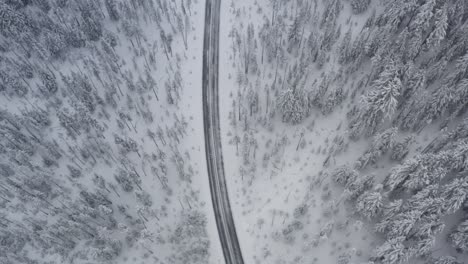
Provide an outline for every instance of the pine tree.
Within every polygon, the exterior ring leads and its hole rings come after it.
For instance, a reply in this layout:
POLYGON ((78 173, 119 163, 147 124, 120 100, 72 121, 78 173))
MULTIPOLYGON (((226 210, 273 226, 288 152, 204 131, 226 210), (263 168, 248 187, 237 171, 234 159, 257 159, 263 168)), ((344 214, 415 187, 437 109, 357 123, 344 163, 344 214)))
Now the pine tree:
POLYGON ((447 33, 448 23, 447 11, 446 6, 443 6, 443 7, 437 10, 435 14, 435 23, 433 31, 430 34, 427 39, 426 44, 428 48, 435 48, 439 46, 441 42, 445 39, 447 33))
POLYGON ((345 185, 345 189, 342 195, 342 197, 346 200, 354 200, 357 198, 366 191, 373 187, 375 175, 364 175, 364 176, 360 176, 353 181, 347 181, 349 182, 345 185))
POLYGON ((429 27, 430 27, 431 23, 431 19, 432 19, 434 15, 433 11, 435 6, 436 6, 436 0, 426 0, 425 3, 420 6, 418 11, 414 19, 410 25, 410 30, 418 29, 423 32, 426 32, 429 27))
POLYGON ((386 119, 390 119, 398 106, 398 101, 401 90, 401 83, 398 66, 396 61, 390 60, 389 64, 387 64, 377 80, 374 82, 372 90, 362 98, 363 107, 360 111, 359 115, 351 122, 350 127, 351 128, 350 135, 353 138, 357 138, 361 131, 365 131, 370 135, 374 134, 381 123, 386 119))
POLYGON ((414 136, 411 135, 407 137, 404 140, 395 144, 394 145, 391 150, 391 159, 397 161, 401 161, 406 157, 409 152, 409 148, 414 141, 414 136))
POLYGON ((432 249, 435 244, 435 240, 436 240, 434 236, 428 236, 430 237, 426 237, 417 241, 415 247, 414 245, 415 256, 421 257, 425 257, 429 256, 432 251, 432 249))
POLYGON ((458 262, 456 258, 452 256, 441 256, 443 257, 438 257, 427 262, 426 264, 460 264, 462 263, 458 262))
POLYGON ((354 14, 359 14, 365 12, 368 8, 370 4, 371 0, 351 0, 351 6, 354 14))
POLYGON ((445 228, 445 224, 439 216, 435 214, 429 214, 422 216, 418 223, 417 227, 413 228, 410 237, 413 240, 427 240, 419 246, 424 246, 425 250, 418 250, 418 254, 422 256, 426 254, 431 250, 434 237, 441 232, 445 228))
POLYGON ((356 211, 360 214, 369 219, 373 218, 379 215, 382 209, 383 205, 383 200, 382 196, 380 192, 366 192, 360 196, 357 200, 356 205, 356 211))
POLYGON ((453 162, 458 158, 450 152, 442 152, 438 154, 430 154, 418 155, 406 161, 401 165, 396 166, 385 180, 385 186, 391 191, 403 188, 408 188, 408 190, 418 190, 439 181, 445 177, 452 169, 453 162))
POLYGON ((287 52, 292 53, 295 48, 299 46, 300 42, 302 23, 301 18, 302 17, 298 16, 293 20, 293 23, 290 28, 288 34, 288 45, 287 52))
POLYGON ((30 19, 24 15, 21 11, 14 9, 2 1, 0 4, 0 31, 3 35, 8 37, 18 35, 18 34, 27 32, 32 26, 30 19))
POLYGON ((115 0, 105 0, 105 5, 108 13, 111 20, 116 21, 118 21, 120 16, 117 8, 115 0))
MULTIPOLYGON (((394 217, 401 209, 403 204, 403 200, 399 199, 395 200, 394 200, 388 203, 383 206, 383 218, 384 220, 388 220, 394 217)), ((383 232, 381 229, 379 232, 383 232)))
POLYGON ((375 136, 374 136, 372 144, 370 148, 359 158, 355 164, 355 169, 362 169, 366 167, 370 164, 376 163, 377 159, 387 152, 388 150, 392 149, 395 143, 395 137, 397 132, 397 128, 390 128, 375 136))
POLYGON ((57 92, 58 88, 58 87, 55 76, 50 73, 46 72, 47 71, 43 71, 40 73, 40 77, 43 84, 48 94, 54 94, 57 92))
POLYGON ((351 53, 351 48, 352 48, 351 44, 352 32, 352 28, 350 27, 348 31, 346 33, 338 49, 338 55, 339 53, 338 61, 339 63, 346 64, 350 59, 352 57, 350 53, 351 53))
POLYGON ((300 92, 295 91, 292 89, 288 89, 282 93, 279 98, 278 105, 279 109, 282 114, 282 118, 283 122, 289 122, 293 124, 297 124, 302 122, 305 117, 307 117, 309 111, 308 108, 308 104, 307 97, 300 94, 300 92))
POLYGON ((353 182, 359 177, 359 173, 348 166, 341 166, 337 168, 332 172, 331 173, 331 178, 336 182, 344 186, 351 182, 353 182))
POLYGON ((464 252, 468 252, 468 220, 465 220, 461 222, 449 236, 449 240, 453 247, 454 247, 458 250, 456 251, 464 252))
POLYGON ((376 230, 384 234, 387 238, 391 239, 395 237, 401 237, 406 238, 421 216, 422 212, 418 210, 409 210, 407 211, 399 212, 393 216, 384 218, 383 220, 376 225, 376 230))
POLYGON ((101 38, 103 31, 102 25, 101 23, 96 16, 92 11, 94 7, 93 5, 87 5, 80 8, 82 21, 83 19, 82 28, 83 32, 87 35, 88 39, 92 41, 97 41, 101 38))
POLYGON ((338 259, 337 264, 349 264, 351 263, 352 255, 353 252, 348 251, 343 253, 338 257, 338 259))
POLYGON ((467 200, 468 196, 468 183, 467 179, 459 178, 454 180, 448 184, 443 186, 442 195, 444 199, 444 203, 445 205, 443 209, 448 213, 452 214, 462 207, 463 203, 467 200))
POLYGON ((377 248, 375 254, 375 258, 384 264, 398 264, 408 260, 410 255, 407 249, 404 245, 405 237, 397 237, 387 241, 382 245, 377 248))

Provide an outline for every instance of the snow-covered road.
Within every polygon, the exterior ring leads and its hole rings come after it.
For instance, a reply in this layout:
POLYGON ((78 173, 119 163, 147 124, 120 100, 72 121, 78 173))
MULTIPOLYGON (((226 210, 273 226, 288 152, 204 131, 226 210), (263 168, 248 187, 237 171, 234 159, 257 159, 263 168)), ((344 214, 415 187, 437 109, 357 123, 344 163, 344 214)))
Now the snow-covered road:
POLYGON ((225 178, 221 147, 221 140, 219 120, 218 89, 219 24, 220 0, 206 0, 204 40, 203 49, 203 72, 202 76, 203 96, 203 107, 205 140, 207 164, 211 195, 218 231, 226 264, 244 264, 232 215, 225 178))

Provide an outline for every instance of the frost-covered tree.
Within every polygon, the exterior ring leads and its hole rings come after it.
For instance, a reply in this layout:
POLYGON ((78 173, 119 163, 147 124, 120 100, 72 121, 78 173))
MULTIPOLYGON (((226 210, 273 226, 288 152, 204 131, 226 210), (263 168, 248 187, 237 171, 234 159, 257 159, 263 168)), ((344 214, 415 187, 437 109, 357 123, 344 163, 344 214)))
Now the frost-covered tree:
POLYGON ((247 30, 246 35, 243 40, 244 45, 242 49, 242 53, 241 53, 243 60, 244 74, 247 74, 251 72, 253 73, 257 70, 253 66, 257 64, 256 53, 256 49, 257 47, 256 38, 254 37, 255 33, 254 26, 251 22, 247 27, 247 30))
POLYGON ((348 166, 340 166, 330 173, 331 174, 331 178, 336 182, 342 185, 345 185, 349 183, 349 182, 353 182, 359 177, 359 173, 348 166))
POLYGON ((199 211, 195 210, 190 210, 190 211, 182 213, 182 216, 170 238, 170 240, 176 244, 179 251, 175 257, 181 260, 182 263, 205 263, 208 261, 209 253, 208 249, 209 247, 209 240, 205 229, 207 222, 206 216, 199 211))
POLYGON ((400 79, 398 62, 394 60, 390 60, 380 75, 378 79, 374 81, 372 89, 363 97, 361 101, 363 105, 359 113, 350 124, 350 136, 353 138, 357 138, 362 131, 363 131, 370 135, 374 134, 378 128, 383 122, 386 119, 390 119, 398 106, 398 102, 401 90, 401 79, 400 79))
POLYGON ((435 236, 427 236, 429 237, 425 237, 417 241, 414 247, 415 254, 416 255, 414 256, 425 257, 429 256, 432 251, 432 249, 435 244, 435 240, 436 240, 435 236))
POLYGON ((1 33, 7 36, 11 36, 18 33, 26 31, 32 27, 32 22, 24 13, 17 9, 9 5, 4 2, 0 3, 0 15, 2 18, 0 23, 0 27, 1 33))
POLYGON ((441 256, 443 257, 438 257, 430 260, 430 261, 427 262, 427 264, 460 264, 462 263, 458 262, 456 258, 452 256, 441 256))
POLYGON ((89 40, 94 41, 95 41, 99 40, 102 36, 103 31, 103 27, 101 22, 99 18, 95 12, 97 9, 95 5, 91 4, 93 2, 87 2, 87 4, 80 6, 81 20, 82 18, 83 23, 81 24, 83 32, 87 36, 89 40))
POLYGON ((345 189, 342 195, 343 199, 348 200, 354 200, 357 198, 366 191, 373 187, 375 175, 364 175, 358 177, 353 181, 347 181, 349 182, 345 185, 345 189))
POLYGON ((398 264, 408 260, 410 255, 408 250, 403 243, 405 239, 404 237, 397 237, 387 241, 382 245, 378 247, 375 251, 375 259, 380 262, 386 264, 398 264))
POLYGON ((356 169, 362 169, 366 167, 370 164, 375 164, 378 158, 379 158, 389 150, 392 149, 395 143, 395 137, 397 133, 397 128, 390 128, 374 136, 372 144, 368 150, 359 158, 355 164, 356 169))
POLYGON ((351 260, 353 256, 352 252, 348 251, 343 253, 338 257, 338 259, 337 264, 347 264, 351 263, 351 260))
POLYGON ((407 160, 401 165, 396 166, 385 180, 384 184, 389 190, 393 190, 407 188, 410 190, 418 190, 424 187, 440 181, 446 177, 449 173, 459 171, 463 165, 460 165, 466 160, 465 156, 468 151, 468 146, 466 143, 462 143, 449 150, 441 151, 435 154, 431 153, 419 155, 407 160))
POLYGON ((338 51, 339 55, 338 60, 340 63, 345 64, 351 59, 352 55, 351 54, 350 55, 352 46, 351 45, 352 32, 352 28, 350 27, 344 36, 344 37, 339 47, 338 51))
POLYGON ((351 0, 351 5, 353 12, 353 13, 358 14, 366 11, 368 8, 371 2, 371 0, 351 0))
POLYGON ((43 71, 40 75, 41 80, 45 88, 47 94, 53 94, 57 92, 58 88, 57 82, 55 76, 50 73, 43 71))
POLYGON ((357 212, 365 217, 370 219, 375 217, 380 214, 381 211, 383 206, 383 198, 380 192, 366 192, 360 196, 357 200, 356 204, 356 208, 357 212))
POLYGON ((110 18, 115 21, 119 20, 120 17, 119 12, 117 6, 117 4, 115 0, 105 0, 105 6, 106 8, 110 18))
POLYGON ((462 207, 463 203, 467 200, 468 196, 468 180, 464 178, 457 178, 450 183, 443 186, 442 192, 442 196, 444 199, 444 209, 447 213, 452 214, 462 207))
POLYGON ((287 123, 297 124, 302 122, 307 116, 309 112, 308 105, 307 97, 303 95, 303 93, 299 91, 291 89, 286 89, 279 97, 278 102, 278 106, 281 113, 283 122, 289 122, 287 123))
POLYGON ((463 252, 467 252, 468 250, 468 220, 465 220, 461 222, 449 236, 449 240, 452 245, 459 251, 463 252))
POLYGON ((414 142, 414 136, 411 135, 404 138, 404 140, 393 145, 392 149, 391 150, 391 156, 392 160, 401 161, 406 157, 409 152, 409 148, 412 142, 414 142))
POLYGON ((434 28, 428 37, 426 41, 426 44, 428 48, 437 48, 440 44, 445 38, 447 33, 448 26, 447 7, 444 5, 442 8, 438 9, 435 13, 435 19, 434 28))

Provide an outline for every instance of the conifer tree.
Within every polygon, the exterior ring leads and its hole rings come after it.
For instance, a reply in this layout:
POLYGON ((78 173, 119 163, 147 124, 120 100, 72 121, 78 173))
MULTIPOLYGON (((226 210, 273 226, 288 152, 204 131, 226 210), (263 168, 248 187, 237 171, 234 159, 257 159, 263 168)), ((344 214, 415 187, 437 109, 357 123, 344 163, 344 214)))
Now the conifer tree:
POLYGON ((372 135, 376 132, 377 128, 382 124, 383 120, 392 118, 393 114, 398 106, 398 102, 401 90, 401 82, 399 74, 399 69, 396 61, 390 60, 388 64, 387 64, 377 80, 375 80, 371 91, 362 98, 362 102, 363 106, 358 115, 350 124, 350 136, 353 138, 357 138, 361 131, 365 131, 367 134, 372 135))

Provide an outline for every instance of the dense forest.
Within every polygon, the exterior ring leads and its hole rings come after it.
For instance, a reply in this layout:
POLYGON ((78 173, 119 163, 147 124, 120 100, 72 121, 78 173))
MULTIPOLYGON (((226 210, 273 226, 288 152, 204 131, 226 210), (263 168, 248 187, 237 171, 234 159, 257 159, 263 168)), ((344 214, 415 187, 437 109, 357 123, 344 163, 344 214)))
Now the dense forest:
POLYGON ((187 59, 194 51, 188 46, 188 38, 195 27, 196 9, 202 9, 202 5, 190 1, 42 0, 0 0, 0 101, 0 263, 124 263, 129 257, 132 262, 142 259, 156 263, 207 263, 209 243, 206 228, 207 219, 198 187, 192 183, 199 171, 190 156, 199 155, 189 148, 186 137, 192 127, 189 114, 182 108, 188 77, 187 59))
MULTIPOLYGON (((219 70, 219 105, 225 174, 244 263, 290 263, 457 264, 468 263, 468 0, 222 0, 220 13, 219 70)), ((206 2, 199 0, 0 0, 0 264, 104 263, 222 263, 215 220, 210 193, 203 135, 202 80, 203 35, 206 2)))

